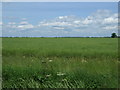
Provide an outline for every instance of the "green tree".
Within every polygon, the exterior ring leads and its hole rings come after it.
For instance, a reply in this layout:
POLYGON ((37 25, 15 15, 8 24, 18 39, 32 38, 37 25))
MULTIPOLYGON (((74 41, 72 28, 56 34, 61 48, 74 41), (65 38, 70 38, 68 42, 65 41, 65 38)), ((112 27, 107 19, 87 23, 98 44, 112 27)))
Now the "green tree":
POLYGON ((117 37, 116 33, 112 33, 111 36, 112 38, 116 38, 117 37))

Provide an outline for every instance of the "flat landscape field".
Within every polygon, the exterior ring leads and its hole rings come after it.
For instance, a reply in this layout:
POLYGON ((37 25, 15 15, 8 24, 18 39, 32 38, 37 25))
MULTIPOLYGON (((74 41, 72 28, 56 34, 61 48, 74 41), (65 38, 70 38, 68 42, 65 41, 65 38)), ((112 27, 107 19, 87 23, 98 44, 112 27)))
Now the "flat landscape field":
POLYGON ((118 78, 120 78, 118 74, 118 64, 120 64, 118 60, 118 38, 2 38, 2 76, 3 82, 2 84, 3 88, 117 88, 118 86, 118 78))

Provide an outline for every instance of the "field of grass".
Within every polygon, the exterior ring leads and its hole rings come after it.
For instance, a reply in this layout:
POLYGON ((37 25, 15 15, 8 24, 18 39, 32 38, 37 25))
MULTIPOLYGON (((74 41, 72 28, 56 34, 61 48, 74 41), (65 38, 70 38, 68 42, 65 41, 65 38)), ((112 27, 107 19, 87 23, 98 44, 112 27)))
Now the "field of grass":
POLYGON ((118 39, 116 38, 3 38, 2 45, 2 57, 3 61, 2 62, 2 75, 3 79, 2 86, 4 88, 117 88, 118 86, 118 78, 120 78, 120 76, 118 76, 118 64, 120 64, 118 60, 118 39))

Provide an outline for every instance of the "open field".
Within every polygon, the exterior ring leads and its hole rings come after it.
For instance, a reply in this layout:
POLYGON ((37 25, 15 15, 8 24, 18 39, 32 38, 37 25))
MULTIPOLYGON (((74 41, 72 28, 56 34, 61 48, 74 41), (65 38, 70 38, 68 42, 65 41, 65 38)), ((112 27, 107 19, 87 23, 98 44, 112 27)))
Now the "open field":
POLYGON ((3 62, 2 60, 3 66, 3 85, 2 83, 3 88, 117 88, 118 86, 118 79, 120 76, 118 77, 118 64, 120 64, 118 60, 118 39, 116 38, 3 38, 3 43, 2 54, 3 62))

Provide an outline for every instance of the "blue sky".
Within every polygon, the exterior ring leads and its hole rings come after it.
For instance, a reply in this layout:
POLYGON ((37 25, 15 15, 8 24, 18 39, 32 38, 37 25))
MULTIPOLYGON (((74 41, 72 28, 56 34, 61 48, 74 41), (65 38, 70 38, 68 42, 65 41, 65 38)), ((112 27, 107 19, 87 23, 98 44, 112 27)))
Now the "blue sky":
POLYGON ((117 34, 117 19, 118 3, 116 2, 10 2, 12 3, 7 2, 5 3, 3 3, 3 22, 1 22, 3 25, 3 36, 28 36, 28 37, 31 36, 35 37, 40 36, 48 36, 52 37, 57 36, 84 36, 82 37, 89 36, 111 36, 109 35, 113 32, 116 32, 117 34))

